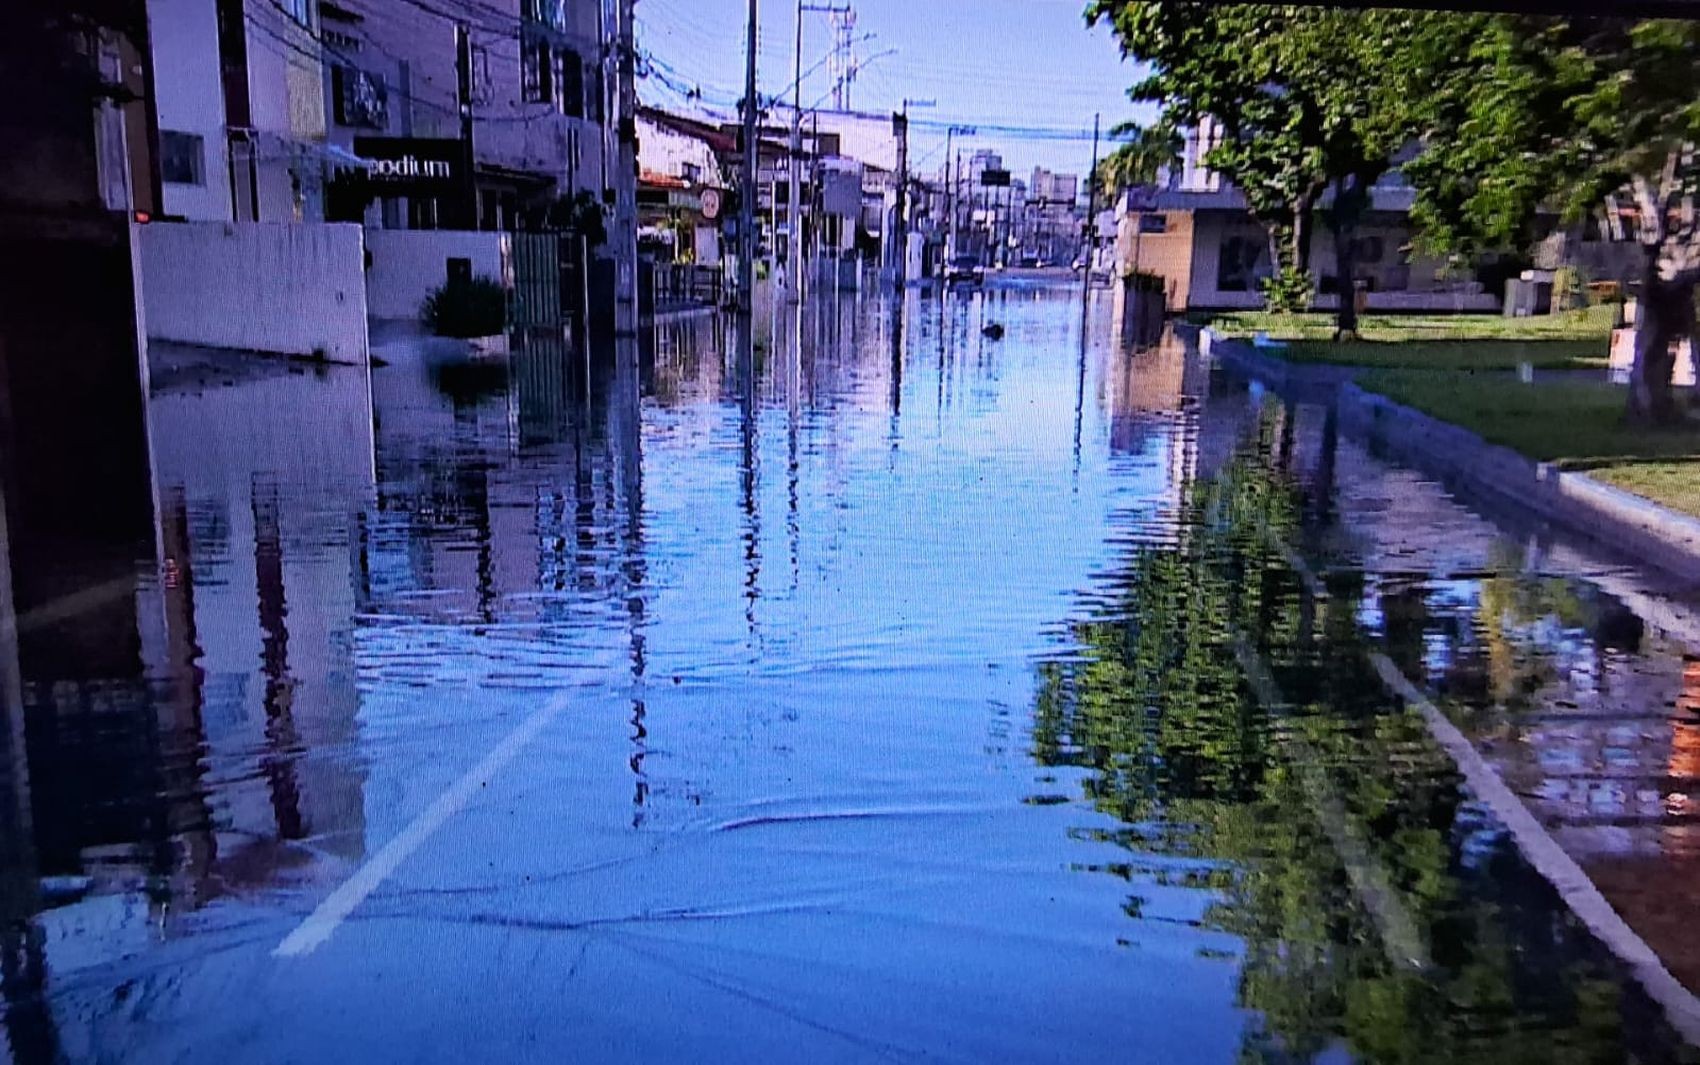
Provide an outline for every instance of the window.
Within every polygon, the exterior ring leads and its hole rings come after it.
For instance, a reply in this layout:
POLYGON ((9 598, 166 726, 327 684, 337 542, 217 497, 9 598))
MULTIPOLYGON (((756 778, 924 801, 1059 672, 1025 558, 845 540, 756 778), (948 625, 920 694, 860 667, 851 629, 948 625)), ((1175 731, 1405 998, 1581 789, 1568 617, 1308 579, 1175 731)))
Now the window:
POLYGON ((559 73, 557 79, 559 109, 569 117, 582 118, 585 114, 585 101, 583 65, 577 53, 569 49, 561 49, 556 53, 559 73))
POLYGON ((160 134, 160 166, 162 180, 167 183, 201 186, 205 184, 203 138, 198 135, 182 132, 162 130, 160 134))
POLYGON ((338 65, 332 68, 336 121, 345 126, 375 129, 385 129, 388 119, 387 88, 380 76, 351 67, 338 65))
POLYGON ((566 0, 522 0, 521 13, 524 20, 543 24, 558 32, 565 32, 567 28, 566 0))
POLYGON ((521 74, 523 99, 527 102, 554 103, 554 57, 547 41, 536 37, 526 36, 521 39, 521 74))
POLYGON ((1239 236, 1230 236, 1223 239, 1219 252, 1217 278, 1217 290, 1221 292, 1244 292, 1251 291, 1265 257, 1265 247, 1262 241, 1239 236))

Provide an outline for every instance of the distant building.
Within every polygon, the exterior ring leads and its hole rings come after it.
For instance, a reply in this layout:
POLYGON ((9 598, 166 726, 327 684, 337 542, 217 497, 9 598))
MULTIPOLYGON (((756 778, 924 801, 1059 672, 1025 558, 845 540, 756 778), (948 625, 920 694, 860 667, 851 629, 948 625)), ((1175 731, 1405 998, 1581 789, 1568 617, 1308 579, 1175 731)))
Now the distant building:
MULTIPOLYGON (((1116 200, 1115 268, 1124 275, 1136 270, 1165 278, 1170 311, 1257 308, 1264 302, 1258 285, 1272 271, 1267 230, 1251 217, 1242 194, 1207 165, 1206 155, 1222 141, 1221 126, 1208 118, 1184 134, 1180 166, 1163 171, 1155 185, 1121 190, 1116 200)), ((1387 311, 1494 311, 1502 307, 1501 277, 1488 275, 1490 280, 1444 273, 1442 262, 1413 253, 1415 231, 1409 217, 1416 192, 1396 167, 1372 187, 1372 206, 1357 230, 1355 280, 1366 288, 1369 309, 1387 311)), ((1534 250, 1534 268, 1543 272, 1567 264, 1579 267, 1591 280, 1625 280, 1636 275, 1636 247, 1629 229, 1615 223, 1614 204, 1609 200, 1598 218, 1590 218, 1575 241, 1556 233, 1534 250)), ((1317 217, 1310 259, 1319 309, 1334 309, 1339 298, 1334 236, 1317 217)))
MULTIPOLYGON (((1180 167, 1165 170, 1156 186, 1123 189, 1116 200, 1116 266, 1123 275, 1137 271, 1164 277, 1171 311, 1257 308, 1264 304, 1259 283, 1272 272, 1267 230, 1251 217, 1242 194, 1204 162, 1208 153, 1221 142, 1221 126, 1208 118, 1185 133, 1180 167)), ((1499 298, 1474 279, 1442 277, 1442 263, 1415 255, 1409 250, 1414 234, 1408 218, 1415 192, 1395 169, 1372 189, 1372 208, 1358 227, 1356 280, 1367 288, 1369 308, 1393 311, 1495 311, 1499 298)), ((1310 255, 1319 309, 1334 309, 1338 299, 1335 251, 1331 235, 1318 217, 1310 255)))

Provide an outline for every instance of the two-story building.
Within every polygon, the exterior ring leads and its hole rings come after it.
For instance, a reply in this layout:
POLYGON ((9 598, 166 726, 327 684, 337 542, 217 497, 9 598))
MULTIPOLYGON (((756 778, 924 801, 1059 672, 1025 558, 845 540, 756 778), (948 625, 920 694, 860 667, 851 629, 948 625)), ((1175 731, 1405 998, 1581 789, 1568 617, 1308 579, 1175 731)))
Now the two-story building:
MULTIPOLYGON (((1170 312, 1258 308, 1264 304, 1259 283, 1272 273, 1268 231, 1250 215, 1243 195, 1208 166, 1205 156, 1220 143, 1221 127, 1208 119, 1186 133, 1180 165, 1161 174, 1156 185, 1121 190, 1116 203, 1116 261, 1120 274, 1141 272, 1165 278, 1170 312)), ((1499 297, 1473 278, 1447 275, 1441 262, 1412 253, 1414 233, 1409 216, 1416 193, 1395 169, 1372 188, 1372 207, 1356 229, 1356 280, 1367 288, 1368 307, 1377 311, 1493 311, 1499 308, 1499 297)), ((1338 299, 1336 255, 1332 236, 1318 217, 1310 255, 1318 309, 1334 309, 1338 299)))

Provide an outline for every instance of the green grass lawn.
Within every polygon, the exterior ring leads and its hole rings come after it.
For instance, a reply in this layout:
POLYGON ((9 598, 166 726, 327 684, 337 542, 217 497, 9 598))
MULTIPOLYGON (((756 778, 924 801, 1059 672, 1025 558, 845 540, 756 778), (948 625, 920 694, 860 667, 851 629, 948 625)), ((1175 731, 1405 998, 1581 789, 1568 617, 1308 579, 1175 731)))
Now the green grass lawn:
MULTIPOLYGON (((1367 314, 1360 317, 1360 334, 1363 340, 1384 343, 1419 341, 1600 341, 1608 341, 1616 311, 1612 305, 1603 305, 1560 314, 1510 319, 1496 314, 1419 314, 1413 315, 1367 314)), ((1200 319, 1225 336, 1248 338, 1262 331, 1274 339, 1294 341, 1330 341, 1334 331, 1334 317, 1331 313, 1275 314, 1264 312, 1228 312, 1200 319)))
POLYGON ((1690 514, 1700 516, 1700 458, 1691 458, 1685 461, 1651 462, 1615 465, 1589 470, 1590 475, 1618 487, 1690 514))
POLYGON ((1609 363, 1608 338, 1593 339, 1513 340, 1431 340, 1385 341, 1378 340, 1290 342, 1284 349, 1264 349, 1265 353, 1297 363, 1440 370, 1513 370, 1526 361, 1539 369, 1604 369, 1609 363))
POLYGON ((1700 424, 1680 430, 1643 430, 1624 425, 1625 388, 1597 381, 1543 379, 1527 385, 1509 376, 1415 370, 1374 370, 1360 376, 1358 383, 1395 401, 1471 430, 1490 442, 1512 448, 1534 459, 1588 471, 1591 475, 1671 507, 1700 515, 1700 424))

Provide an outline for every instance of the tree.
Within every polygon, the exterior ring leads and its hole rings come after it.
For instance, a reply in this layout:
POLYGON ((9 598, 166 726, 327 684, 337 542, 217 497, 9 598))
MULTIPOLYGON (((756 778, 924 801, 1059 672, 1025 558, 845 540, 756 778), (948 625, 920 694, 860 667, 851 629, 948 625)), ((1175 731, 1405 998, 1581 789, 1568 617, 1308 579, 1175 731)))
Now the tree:
POLYGON ((1608 195, 1625 192, 1643 256, 1637 339, 1628 408, 1629 419, 1640 424, 1666 424, 1681 420, 1671 383, 1675 365, 1669 346, 1696 333, 1695 290, 1700 283, 1700 226, 1696 217, 1695 143, 1700 137, 1700 23, 1496 16, 1476 19, 1476 31, 1460 54, 1460 75, 1437 83, 1425 101, 1431 112, 1424 151, 1406 170, 1419 193, 1415 212, 1426 242, 1437 251, 1459 254, 1527 246, 1536 234, 1542 212, 1555 209, 1568 222, 1599 209, 1608 195))
POLYGON ((1150 64, 1151 73, 1129 91, 1134 100, 1162 104, 1166 121, 1178 126, 1213 120, 1223 133, 1221 142, 1209 150, 1205 160, 1239 189, 1253 216, 1269 230, 1273 274, 1264 291, 1274 309, 1295 309, 1309 302, 1313 214, 1331 189, 1332 199, 1324 216, 1336 239, 1340 335, 1356 331, 1354 230, 1372 205, 1370 189, 1420 128, 1423 69, 1403 43, 1459 16, 1409 11, 1356 12, 1273 5, 1172 4, 1142 0, 1092 0, 1085 13, 1089 23, 1109 22, 1128 57, 1150 64))
POLYGON ((1161 170, 1171 167, 1181 157, 1182 141, 1178 132, 1172 125, 1162 122, 1143 127, 1131 122, 1123 122, 1111 128, 1110 135, 1122 142, 1100 162, 1096 177, 1107 199, 1113 199, 1119 190, 1132 186, 1154 184, 1161 170))

